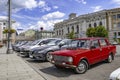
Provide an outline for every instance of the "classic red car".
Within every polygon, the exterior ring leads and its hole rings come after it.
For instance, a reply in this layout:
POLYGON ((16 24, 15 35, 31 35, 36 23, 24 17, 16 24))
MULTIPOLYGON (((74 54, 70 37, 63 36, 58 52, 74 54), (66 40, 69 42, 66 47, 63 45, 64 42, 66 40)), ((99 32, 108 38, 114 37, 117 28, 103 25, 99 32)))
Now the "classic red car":
POLYGON ((104 61, 105 60, 110 63, 111 63, 113 59, 114 61, 114 56, 116 52, 116 46, 110 44, 106 38, 84 38, 80 39, 77 39, 72 41, 71 44, 67 45, 70 47, 68 48, 63 50, 52 52, 50 56, 51 60, 49 61, 56 66, 58 68, 72 68, 74 69, 76 73, 84 73, 89 69, 90 65, 97 63, 101 61, 104 61))

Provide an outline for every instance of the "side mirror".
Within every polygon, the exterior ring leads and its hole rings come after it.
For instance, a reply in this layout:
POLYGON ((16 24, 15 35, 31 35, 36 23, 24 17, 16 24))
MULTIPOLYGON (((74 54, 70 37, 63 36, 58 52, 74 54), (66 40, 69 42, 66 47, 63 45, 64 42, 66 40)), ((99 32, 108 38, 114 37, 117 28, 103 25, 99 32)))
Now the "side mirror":
POLYGON ((64 43, 60 43, 59 46, 60 48, 66 43, 62 42, 64 43))
POLYGON ((96 47, 95 46, 91 46, 90 49, 95 49, 96 47))

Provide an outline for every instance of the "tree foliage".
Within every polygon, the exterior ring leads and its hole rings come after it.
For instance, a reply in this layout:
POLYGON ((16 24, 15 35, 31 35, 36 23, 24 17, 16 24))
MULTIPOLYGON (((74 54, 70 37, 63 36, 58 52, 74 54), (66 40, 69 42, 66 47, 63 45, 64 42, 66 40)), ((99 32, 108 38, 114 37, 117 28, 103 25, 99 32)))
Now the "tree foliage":
POLYGON ((108 31, 104 28, 106 27, 100 26, 99 26, 95 28, 95 36, 98 37, 108 37, 108 31))
POLYGON ((71 32, 67 34, 67 37, 70 39, 74 39, 75 38, 75 34, 74 31, 71 31, 71 32))
POLYGON ((104 26, 99 26, 95 28, 93 28, 91 27, 87 29, 86 34, 88 37, 108 37, 108 32, 105 28, 104 26))
POLYGON ((87 29, 86 34, 88 37, 95 37, 95 28, 90 27, 90 28, 87 29))
POLYGON ((16 30, 15 29, 11 29, 10 28, 10 32, 9 31, 8 29, 6 29, 2 32, 5 34, 7 33, 12 33, 11 34, 16 32, 16 30))

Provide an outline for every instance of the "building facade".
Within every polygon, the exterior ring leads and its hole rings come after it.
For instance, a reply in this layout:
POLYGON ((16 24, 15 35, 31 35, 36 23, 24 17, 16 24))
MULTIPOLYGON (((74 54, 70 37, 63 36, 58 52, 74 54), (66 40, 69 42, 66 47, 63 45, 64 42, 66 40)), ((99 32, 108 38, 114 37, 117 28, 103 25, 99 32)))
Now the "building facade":
POLYGON ((44 31, 36 31, 36 39, 40 39, 49 38, 53 38, 54 36, 54 32, 52 31, 48 31, 42 30, 44 31))
MULTIPOLYGON (((0 16, 0 42, 2 43, 6 43, 7 39, 7 37, 8 35, 3 33, 4 30, 8 28, 8 22, 7 18, 1 18, 0 16)), ((16 33, 15 33, 11 34, 11 35, 10 39, 12 43, 14 43, 16 38, 16 33)), ((15 23, 15 21, 12 21, 12 23, 15 23)))
POLYGON ((57 23, 54 25, 55 37, 63 38, 67 38, 67 34, 71 32, 72 31, 74 31, 77 39, 78 38, 86 37, 86 32, 87 28, 91 27, 95 27, 100 26, 100 25, 105 27, 108 31, 109 32, 109 36, 108 36, 110 41, 112 42, 114 38, 120 38, 120 8, 113 8, 115 9, 104 10, 92 13, 82 15, 78 16, 76 16, 76 13, 72 13, 69 15, 69 19, 65 20, 61 22, 57 23))

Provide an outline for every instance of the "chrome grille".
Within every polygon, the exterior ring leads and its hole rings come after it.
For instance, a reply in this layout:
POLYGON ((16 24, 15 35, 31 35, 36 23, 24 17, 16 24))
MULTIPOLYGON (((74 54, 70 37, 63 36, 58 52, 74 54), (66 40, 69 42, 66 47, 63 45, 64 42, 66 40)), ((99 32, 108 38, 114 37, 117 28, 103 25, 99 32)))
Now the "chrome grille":
POLYGON ((67 61, 68 59, 69 58, 65 56, 61 56, 55 55, 53 56, 55 61, 67 61))

